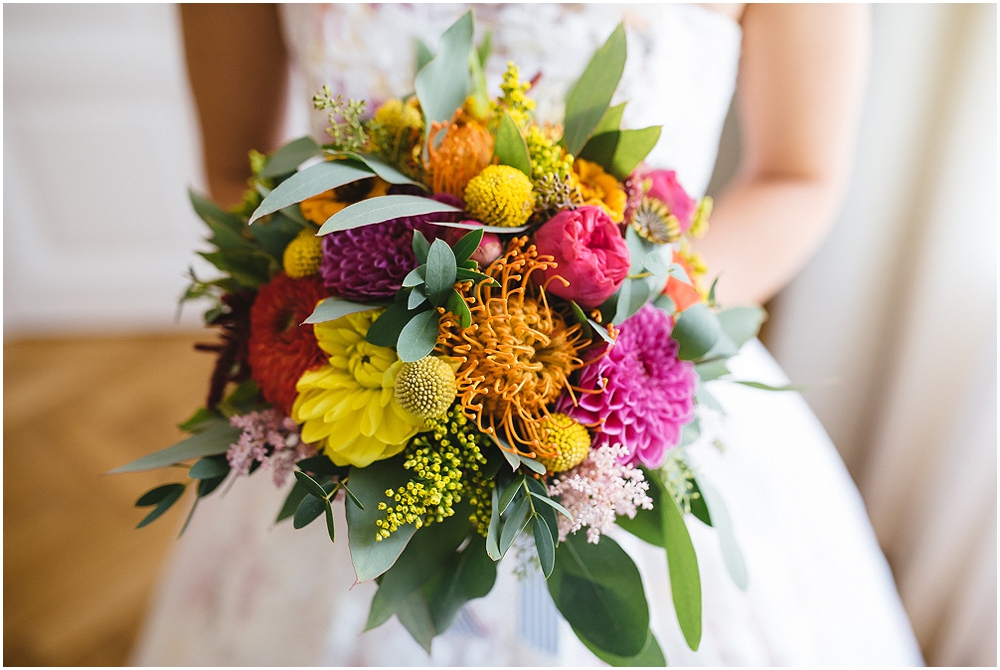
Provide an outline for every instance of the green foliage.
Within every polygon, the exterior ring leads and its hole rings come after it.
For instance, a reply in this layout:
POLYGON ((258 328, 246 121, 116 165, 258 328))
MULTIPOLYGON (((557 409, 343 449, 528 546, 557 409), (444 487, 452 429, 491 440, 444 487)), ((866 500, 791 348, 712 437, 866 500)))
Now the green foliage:
POLYGON ((204 480, 209 480, 224 477, 230 470, 229 464, 223 454, 218 456, 209 456, 199 459, 190 469, 188 475, 191 479, 204 480))
POLYGON ((402 362, 414 362, 430 354, 433 350, 436 343, 438 334, 439 315, 435 309, 418 312, 402 329, 397 342, 397 354, 402 362))
POLYGON ((530 178, 531 174, 531 162, 527 146, 516 124, 508 112, 504 112, 497 130, 494 147, 494 155, 498 160, 500 164, 516 168, 530 178))
POLYGON ((293 525, 294 529, 300 529, 311 523, 324 513, 326 499, 307 494, 301 501, 294 514, 293 525))
POLYGON ((424 197, 408 195, 387 195, 381 197, 364 200, 350 205, 327 220, 320 229, 318 234, 322 235, 384 222, 393 219, 427 214, 447 212, 461 212, 459 208, 424 197))
POLYGON ((359 167, 357 163, 341 161, 324 161, 296 173, 281 183, 266 196, 250 218, 249 223, 253 224, 263 217, 327 191, 359 180, 373 177, 373 172, 363 166, 359 167))
POLYGON ((708 306, 701 302, 690 307, 680 314, 677 319, 671 337, 679 343, 678 357, 682 360, 696 361, 711 350, 717 343, 722 332, 717 318, 708 306))
POLYGON ((737 542, 728 510, 721 495, 701 475, 696 475, 696 483, 712 519, 717 532, 726 568, 733 581, 741 590, 746 591, 748 584, 748 573, 745 560, 737 542))
POLYGON ((577 156, 606 113, 624 70, 627 52, 624 25, 619 24, 603 46, 594 54, 580 78, 567 93, 563 144, 570 154, 577 156))
POLYGON ((263 178, 275 178, 282 177, 296 171, 304 161, 322 154, 322 149, 310 136, 305 136, 290 142, 282 147, 269 157, 259 175, 263 178))
MULTIPOLYGON (((441 37, 439 52, 418 73, 415 79, 414 87, 425 117, 425 126, 429 129, 432 123, 447 121, 463 105, 469 89, 469 58, 473 48, 473 15, 471 10, 458 19, 441 37)), ((428 132, 428 142, 432 141, 428 132)))
POLYGON ((615 130, 593 135, 579 153, 579 157, 596 163, 617 179, 624 180, 643 161, 659 140, 661 129, 660 125, 641 129, 615 130))
MULTIPOLYGON (((679 624, 688 646, 693 650, 697 650, 700 644, 702 629, 702 606, 700 574, 696 554, 682 514, 671 496, 661 489, 661 504, 663 528, 672 596, 679 624)), ((654 479, 656 486, 662 487, 658 480, 654 479)))
POLYGON ((398 456, 391 459, 377 461, 364 468, 351 468, 350 481, 352 490, 364 505, 364 510, 353 506, 346 506, 351 555, 358 581, 366 581, 376 578, 392 567, 417 530, 411 525, 402 526, 388 538, 378 541, 376 521, 383 518, 384 512, 378 509, 378 502, 385 500, 385 492, 405 485, 411 474, 403 465, 404 458, 398 456))
POLYGON ((143 471, 165 467, 196 458, 225 453, 231 444, 237 441, 240 431, 230 426, 227 420, 218 418, 204 421, 204 430, 172 446, 153 453, 111 470, 108 474, 143 471))
POLYGON ((640 654, 646 648, 649 625, 649 613, 641 579, 638 570, 628 555, 608 536, 604 535, 596 545, 587 542, 585 533, 574 533, 556 548, 556 567, 546 583, 558 609, 580 638, 599 650, 616 656, 631 657, 640 654))
POLYGON ((620 129, 623 114, 627 103, 624 102, 617 105, 609 107, 604 114, 596 127, 592 130, 592 136, 595 137, 608 132, 616 131, 620 129))
POLYGON ((470 534, 469 543, 461 550, 442 562, 440 569, 425 585, 423 589, 429 608, 434 630, 440 633, 448 629, 463 605, 470 600, 486 596, 492 589, 495 582, 497 569, 496 564, 490 559, 485 550, 485 539, 477 533, 470 534))
POLYGON ((153 510, 137 525, 137 528, 141 528, 151 523, 158 518, 177 502, 185 491, 186 485, 178 483, 162 486, 152 490, 143 496, 137 501, 136 506, 155 506, 153 510))
POLYGON ((367 136, 361 118, 365 111, 366 103, 362 100, 344 100, 342 95, 333 96, 328 86, 324 85, 322 89, 313 97, 314 109, 327 111, 329 124, 326 130, 327 134, 332 138, 332 142, 329 146, 337 151, 350 152, 359 151, 367 144, 367 136))
POLYGON ((656 639, 651 630, 647 631, 647 641, 642 650, 637 655, 625 657, 612 654, 598 648, 589 642, 574 630, 585 646, 600 659, 614 667, 663 667, 667 665, 666 659, 656 639))
POLYGON ((353 152, 336 154, 340 156, 347 156, 361 163, 386 182, 399 185, 403 184, 417 186, 426 190, 426 186, 422 183, 411 179, 401 172, 395 167, 376 156, 369 154, 364 154, 353 152))
POLYGON ((376 303, 358 303, 334 297, 330 297, 323 300, 318 304, 313 312, 303 323, 308 324, 313 324, 326 322, 335 320, 349 314, 375 309, 383 305, 376 303))
POLYGON ((305 489, 296 481, 285 500, 276 520, 276 523, 291 517, 294 515, 299 505, 308 495, 305 489))

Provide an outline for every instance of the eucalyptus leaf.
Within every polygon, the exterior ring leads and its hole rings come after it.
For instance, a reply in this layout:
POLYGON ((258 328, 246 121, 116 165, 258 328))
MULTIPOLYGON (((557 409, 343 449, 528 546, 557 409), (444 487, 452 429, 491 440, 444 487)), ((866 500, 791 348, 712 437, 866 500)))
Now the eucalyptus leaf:
POLYGON ((296 481, 285 500, 276 520, 276 523, 284 520, 293 516, 299 505, 308 495, 305 489, 296 481))
POLYGON ((673 316, 676 310, 676 306, 671 298, 665 294, 661 294, 653 301, 653 305, 665 312, 669 315, 673 316))
POLYGON ((531 167, 530 158, 527 147, 519 129, 509 113, 504 112, 498 127, 494 145, 494 156, 500 164, 512 167, 520 171, 530 178, 531 174, 531 167))
POLYGON ((731 373, 727 366, 725 360, 719 359, 715 360, 709 360, 695 365, 695 370, 702 382, 712 381, 731 373))
POLYGON ((137 525, 137 528, 141 528, 151 523, 158 518, 177 502, 183 494, 186 487, 181 484, 177 484, 175 489, 173 489, 157 503, 155 508, 137 525))
POLYGON ((475 270, 471 270, 466 268, 458 268, 456 272, 456 281, 472 281, 476 283, 484 282, 489 282, 493 285, 499 287, 499 283, 489 275, 484 274, 475 270))
POLYGON ((626 102, 609 107, 606 111, 599 123, 592 132, 592 136, 598 136, 604 133, 615 131, 620 129, 626 102))
POLYGON ((489 232, 506 235, 512 235, 527 231, 533 226, 529 224, 516 227, 492 226, 484 225, 478 222, 452 221, 427 221, 427 225, 431 225, 470 230, 482 229, 485 232, 489 232))
POLYGON ((459 239, 452 248, 456 263, 459 265, 469 260, 479 247, 484 235, 484 231, 482 227, 478 227, 471 230, 459 239))
POLYGON ((734 383, 740 384, 749 387, 762 390, 777 392, 793 391, 798 392, 805 390, 805 386, 790 384, 777 386, 755 381, 741 380, 733 380, 734 383))
POLYGON ((166 467, 195 458, 225 453, 231 444, 237 441, 241 431, 229 425, 228 421, 220 418, 206 421, 204 431, 196 434, 172 446, 113 469, 107 474, 113 474, 142 471, 166 467))
MULTIPOLYGON (((660 500, 672 599, 680 627, 686 642, 691 649, 696 651, 700 644, 702 629, 702 603, 700 574, 696 554, 682 514, 672 497, 665 491, 661 490, 660 500)), ((654 480, 657 487, 663 487, 659 480, 654 480)))
POLYGON ((646 647, 649 613, 641 578, 637 568, 624 550, 607 535, 602 536, 598 544, 587 543, 586 533, 578 532, 568 536, 557 548, 555 566, 552 574, 547 581, 548 588, 559 611, 575 630, 580 638, 604 652, 624 657, 635 656, 646 647))
POLYGON ((135 504, 136 507, 148 507, 157 505, 164 499, 179 490, 183 492, 185 485, 178 483, 172 483, 159 486, 147 492, 138 499, 135 504))
POLYGON ((722 331, 717 318, 707 305, 699 302, 685 310, 678 316, 671 337, 679 343, 678 357, 682 360, 697 360, 711 349, 719 339, 722 331))
POLYGON ((428 300, 420 286, 410 291, 407 301, 407 310, 414 310, 419 307, 428 300))
POLYGON ((457 266, 455 254, 450 246, 441 239, 435 239, 429 249, 425 273, 425 283, 427 298, 436 306, 443 305, 454 286, 456 279, 457 266))
POLYGON ((571 520, 575 517, 564 507, 546 494, 541 494, 533 492, 530 494, 537 500, 551 507, 556 511, 562 514, 571 520))
POLYGON ((472 318, 471 311, 463 297, 458 291, 453 289, 445 306, 446 310, 458 317, 462 329, 467 328, 471 326, 472 322, 472 318))
POLYGON ((380 307, 380 304, 365 303, 358 303, 334 297, 330 297, 323 300, 318 304, 310 316, 306 318, 303 324, 314 324, 332 321, 349 314, 376 309, 380 307))
POLYGON ((299 484, 311 495, 325 500, 327 496, 327 491, 314 479, 304 472, 300 470, 295 470, 294 475, 299 484))
POLYGON ((500 538, 500 551, 502 555, 506 553, 515 539, 524 529, 530 521, 530 503, 528 497, 524 496, 516 503, 504 523, 500 538))
POLYGON ((696 478, 693 477, 688 480, 693 489, 689 498, 690 507, 692 515, 707 526, 711 527, 714 525, 712 520, 710 511, 705 500, 703 492, 701 492, 700 487, 696 478))
POLYGON ((593 135, 580 152, 579 157, 599 164, 608 173, 620 180, 625 180, 646 157, 658 142, 661 132, 660 125, 639 129, 616 130, 593 135))
POLYGON ((651 251, 644 256, 641 261, 645 268, 658 277, 666 279, 671 273, 672 264, 669 257, 665 258, 661 250, 665 248, 669 251, 673 250, 669 247, 663 247, 661 246, 651 251))
POLYGON ((225 479, 225 475, 210 479, 203 479, 198 481, 197 490, 197 495, 196 499, 204 497, 210 494, 221 485, 221 484, 225 479))
POLYGON ((260 173, 260 177, 267 178, 279 177, 294 172, 304 161, 322 154, 322 149, 310 136, 304 136, 290 142, 282 147, 267 159, 264 167, 260 173))
POLYGON ((352 468, 349 478, 352 490, 363 504, 364 509, 351 505, 345 506, 348 524, 349 542, 353 565, 359 582, 372 580, 391 568, 416 531, 415 525, 409 524, 400 527, 387 538, 376 542, 376 521, 384 518, 386 512, 378 510, 378 503, 386 501, 385 490, 394 490, 409 481, 411 472, 403 467, 404 457, 398 456, 391 459, 377 461, 364 468, 352 468))
POLYGON ((331 542, 335 541, 335 525, 332 506, 328 499, 324 498, 323 501, 328 534, 330 538, 331 542))
POLYGON ((197 461, 189 470, 188 476, 194 479, 202 480, 205 479, 212 479, 224 476, 230 471, 230 467, 225 457, 213 456, 207 456, 197 461))
POLYGON ((383 574, 371 604, 366 630, 379 626, 391 617, 411 593, 421 589, 437 572, 469 535, 471 528, 468 518, 469 506, 463 503, 453 516, 425 526, 413 537, 392 567, 383 574))
POLYGON ((397 344, 397 354, 402 362, 415 362, 428 355, 433 351, 437 341, 439 322, 439 314, 435 309, 417 313, 401 330, 397 344))
POLYGON ((545 466, 537 460, 520 454, 517 454, 521 464, 537 474, 544 475, 546 471, 545 466))
POLYGON ((299 504, 294 514, 293 521, 293 527, 296 529, 301 529, 314 521, 324 513, 326 501, 325 498, 318 498, 308 494, 299 504))
POLYGON ((188 193, 190 201, 194 210, 203 221, 215 230, 217 226, 229 229, 236 232, 241 231, 244 227, 243 221, 237 216, 222 209, 215 204, 192 189, 188 188, 188 193))
POLYGON ((532 530, 541 569, 546 579, 550 577, 554 568, 555 560, 555 545, 552 538, 552 533, 545 520, 542 516, 537 515, 532 518, 532 530))
POLYGON ((595 319, 588 318, 588 322, 595 333, 605 342, 609 344, 613 344, 615 340, 610 334, 605 326, 599 323, 595 319))
POLYGON ((717 533, 722 551, 724 563, 728 572, 736 585, 745 592, 748 585, 748 573, 745 560, 737 542, 728 510, 721 495, 701 476, 695 475, 696 483, 707 507, 717 533))
POLYGON ((416 55, 416 71, 418 72, 434 58, 433 53, 425 42, 418 38, 414 39, 416 55))
MULTIPOLYGON (((426 267, 422 264, 409 272, 404 279, 402 283, 402 288, 410 288, 418 286, 424 283, 425 277, 426 267)), ((424 261, 426 264, 426 255, 424 261)))
POLYGON ((318 455, 297 461, 296 465, 301 470, 319 475, 346 477, 347 468, 335 465, 326 455, 318 455))
POLYGON ((412 245, 414 253, 418 263, 422 265, 427 262, 427 256, 430 247, 430 243, 422 232, 418 230, 413 231, 412 245))
POLYGON ((604 651, 591 644, 574 629, 574 631, 586 647, 600 659, 613 667, 665 667, 667 662, 658 642, 650 630, 647 630, 647 641, 642 650, 638 655, 624 657, 615 655, 604 651))
POLYGON ((570 154, 577 155, 586 143, 592 132, 596 128, 606 112, 623 73, 627 54, 624 24, 619 24, 604 45, 596 51, 580 78, 567 93, 564 126, 564 145, 570 154))
POLYGON ((464 604, 470 600, 483 597, 491 591, 496 581, 497 568, 486 552, 484 537, 474 532, 465 548, 444 564, 434 577, 425 585, 424 590, 434 626, 434 630, 439 634, 447 630, 464 604))
POLYGON ((366 166, 380 178, 391 184, 402 185, 414 185, 426 190, 426 186, 419 182, 413 180, 388 163, 373 155, 350 152, 343 154, 363 163, 366 166))
POLYGON ((431 645, 435 633, 428 603, 422 591, 417 591, 412 592, 398 609, 396 613, 400 622, 407 630, 418 644, 429 654, 431 653, 431 645))
POLYGON ((438 53, 419 71, 415 79, 414 87, 425 117, 425 126, 430 129, 432 122, 441 122, 450 120, 452 116, 463 104, 468 93, 468 59, 473 47, 474 24, 473 13, 469 11, 461 16, 456 22, 445 31, 440 40, 438 53))
POLYGON ((489 557, 494 561, 499 561, 502 556, 499 550, 499 538, 501 523, 499 509, 499 490, 494 486, 491 496, 492 501, 491 508, 491 517, 487 531, 486 544, 486 550, 489 557))
POLYGON ((397 302, 387 308, 371 325, 366 335, 366 340, 370 343, 378 346, 395 347, 403 329, 419 312, 412 310, 408 310, 406 305, 397 302))
POLYGON ((373 172, 342 161, 324 161, 296 173, 280 184, 266 196, 251 217, 249 223, 252 224, 262 217, 340 186, 373 176, 373 172))
POLYGON ((722 310, 717 315, 721 328, 729 337, 738 348, 757 335, 766 317, 766 312, 763 308, 754 306, 741 306, 722 310))
POLYGON ((345 492, 348 498, 356 507, 362 511, 366 510, 365 509, 364 505, 360 499, 348 488, 346 484, 341 483, 341 487, 345 492))
POLYGON ((320 227, 318 234, 322 235, 380 223, 394 219, 429 214, 462 212, 459 208, 425 197, 409 195, 387 195, 353 203, 331 217, 320 227))
POLYGON ((521 474, 507 485, 499 499, 498 508, 500 514, 503 515, 505 513, 517 494, 521 489, 525 481, 525 475, 521 474))

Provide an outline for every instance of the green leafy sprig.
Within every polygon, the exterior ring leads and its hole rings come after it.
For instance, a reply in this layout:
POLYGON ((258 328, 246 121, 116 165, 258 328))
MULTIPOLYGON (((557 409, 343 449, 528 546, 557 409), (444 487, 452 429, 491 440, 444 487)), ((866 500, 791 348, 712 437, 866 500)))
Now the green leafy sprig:
POLYGON ((361 119, 366 107, 366 101, 352 99, 345 101, 342 95, 332 96, 329 86, 324 85, 322 89, 316 93, 313 99, 314 108, 321 111, 327 111, 330 125, 325 129, 332 139, 331 148, 337 151, 352 152, 359 152, 365 147, 368 141, 368 136, 361 119))

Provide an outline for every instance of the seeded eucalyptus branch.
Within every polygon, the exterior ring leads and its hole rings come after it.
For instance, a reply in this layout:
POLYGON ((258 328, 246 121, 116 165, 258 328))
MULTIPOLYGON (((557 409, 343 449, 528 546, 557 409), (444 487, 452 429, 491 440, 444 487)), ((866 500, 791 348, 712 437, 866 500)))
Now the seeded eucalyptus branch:
POLYGON ((330 125, 326 130, 333 140, 332 147, 335 151, 352 152, 359 152, 365 147, 368 141, 368 137, 361 121, 366 105, 366 101, 351 99, 345 102, 341 94, 333 97, 329 87, 325 85, 313 98, 314 108, 321 111, 328 110, 328 118, 330 125))

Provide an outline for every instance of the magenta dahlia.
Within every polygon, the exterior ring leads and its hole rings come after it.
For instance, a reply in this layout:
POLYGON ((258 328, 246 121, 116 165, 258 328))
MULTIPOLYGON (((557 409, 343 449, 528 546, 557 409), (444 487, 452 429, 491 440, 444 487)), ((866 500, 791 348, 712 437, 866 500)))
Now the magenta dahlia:
POLYGON ((622 444, 627 450, 620 458, 621 463, 640 464, 657 468, 664 460, 667 450, 678 445, 681 428, 693 418, 696 377, 693 364, 677 359, 678 344, 670 338, 672 322, 669 316, 657 308, 647 305, 620 325, 620 333, 615 343, 594 353, 586 366, 581 369, 578 387, 585 391, 576 394, 576 405, 567 394, 560 399, 556 409, 584 424, 595 426, 593 448, 622 444))

